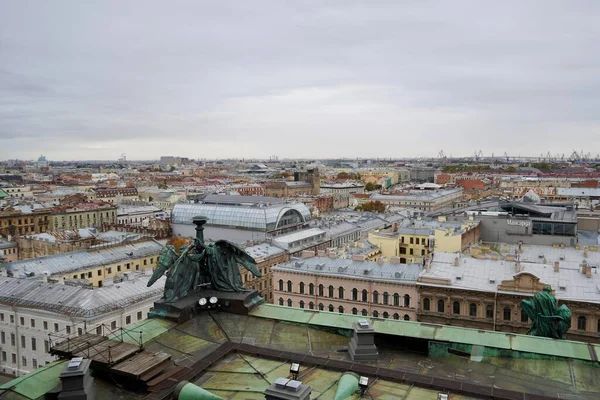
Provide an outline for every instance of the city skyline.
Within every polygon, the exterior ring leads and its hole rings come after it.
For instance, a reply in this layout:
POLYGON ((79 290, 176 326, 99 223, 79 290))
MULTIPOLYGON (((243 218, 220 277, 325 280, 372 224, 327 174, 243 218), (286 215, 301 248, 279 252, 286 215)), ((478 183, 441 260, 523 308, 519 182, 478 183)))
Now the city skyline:
POLYGON ((283 158, 358 158, 435 157, 442 148, 447 155, 468 157, 481 148, 484 156, 562 154, 569 157, 573 149, 600 154, 597 116, 600 52, 596 45, 600 30, 595 21, 599 6, 595 3, 517 2, 488 3, 468 2, 342 2, 287 4, 276 2, 163 3, 148 2, 85 4, 58 2, 47 4, 22 1, 2 3, 0 16, 0 159, 35 159, 42 153, 50 160, 117 160, 124 152, 130 160, 156 159, 168 153, 193 158, 268 159, 271 154, 283 158))

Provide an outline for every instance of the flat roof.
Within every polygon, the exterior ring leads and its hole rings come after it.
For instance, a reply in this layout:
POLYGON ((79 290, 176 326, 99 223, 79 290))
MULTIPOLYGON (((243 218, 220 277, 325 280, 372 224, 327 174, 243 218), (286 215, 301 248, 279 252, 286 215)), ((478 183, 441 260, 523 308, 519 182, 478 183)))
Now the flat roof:
POLYGON ((295 242, 300 240, 307 239, 320 235, 325 234, 325 231, 317 228, 310 228, 308 229, 300 230, 289 234, 278 236, 272 239, 275 242, 288 245, 295 242))

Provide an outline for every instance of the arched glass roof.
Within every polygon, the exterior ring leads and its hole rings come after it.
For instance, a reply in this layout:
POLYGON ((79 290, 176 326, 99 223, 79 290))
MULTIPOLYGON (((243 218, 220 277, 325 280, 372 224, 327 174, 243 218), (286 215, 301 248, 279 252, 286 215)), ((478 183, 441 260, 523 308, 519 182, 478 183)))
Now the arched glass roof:
POLYGON ((188 224, 192 224, 193 217, 201 215, 209 219, 207 225, 266 231, 277 229, 281 218, 285 213, 291 210, 296 210, 302 223, 310 220, 310 210, 302 203, 287 203, 268 205, 242 206, 215 204, 200 204, 176 204, 171 214, 172 223, 188 224))

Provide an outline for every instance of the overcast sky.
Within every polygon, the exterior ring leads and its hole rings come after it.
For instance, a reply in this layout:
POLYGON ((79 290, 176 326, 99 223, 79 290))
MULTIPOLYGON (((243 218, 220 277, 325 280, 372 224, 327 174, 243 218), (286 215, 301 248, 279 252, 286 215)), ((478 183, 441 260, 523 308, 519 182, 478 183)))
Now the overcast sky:
POLYGON ((480 148, 486 155, 508 152, 515 155, 570 154, 574 148, 600 154, 600 1, 593 1, 341 1, 122 1, 48 1, 0 0, 0 159, 33 159, 44 153, 50 160, 116 159, 124 152, 129 159, 152 159, 166 154, 196 158, 241 157, 390 157, 436 155, 442 148, 448 155, 471 155, 480 148))

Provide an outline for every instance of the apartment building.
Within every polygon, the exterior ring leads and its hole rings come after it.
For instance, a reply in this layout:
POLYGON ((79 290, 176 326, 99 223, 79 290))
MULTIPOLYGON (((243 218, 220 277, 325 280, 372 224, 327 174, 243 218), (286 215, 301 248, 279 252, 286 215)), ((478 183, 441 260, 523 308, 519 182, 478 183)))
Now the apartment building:
POLYGON ((100 202, 83 202, 75 204, 69 204, 63 205, 53 208, 50 217, 50 228, 54 230, 72 230, 82 228, 100 228, 104 224, 115 224, 117 221, 117 206, 108 203, 100 202))
POLYGON ((240 268, 243 286, 249 289, 258 291, 261 296, 269 303, 273 303, 272 267, 279 264, 289 262, 290 256, 288 252, 276 246, 266 243, 262 243, 247 247, 244 249, 249 255, 255 259, 258 268, 262 275, 261 277, 255 277, 248 271, 244 268, 240 268))
POLYGON ((130 279, 101 288, 92 289, 76 286, 47 283, 37 280, 0 277, 2 292, 0 296, 0 372, 20 376, 51 362, 56 358, 48 353, 52 343, 89 332, 104 335, 108 335, 148 317, 148 312, 152 310, 155 302, 162 296, 165 277, 160 279, 151 288, 147 287, 149 275, 131 275, 130 279))
POLYGON ((88 280, 93 287, 101 287, 116 276, 120 277, 127 273, 149 269, 153 269, 156 265, 158 258, 163 246, 157 242, 150 240, 134 242, 115 246, 97 246, 89 249, 12 262, 6 267, 8 275, 12 277, 23 278, 35 276, 43 276, 61 283, 66 280, 88 280))
POLYGON ((29 234, 34 234, 46 232, 49 228, 51 212, 48 208, 36 208, 28 206, 12 206, 0 211, 0 235, 5 237, 12 236, 17 236, 29 234))
POLYGON ((293 307, 383 318, 410 320, 416 320, 416 311, 417 297, 416 282, 421 269, 420 265, 400 264, 397 257, 391 262, 383 262, 380 258, 379 262, 336 258, 314 257, 294 261, 273 267, 274 300, 276 304, 293 307))
POLYGON ((370 196, 370 201, 379 201, 388 206, 395 206, 409 208, 429 212, 448 210, 455 208, 455 202, 459 201, 462 197, 463 191, 462 187, 453 189, 433 190, 409 190, 405 192, 391 195, 375 193, 370 196))

